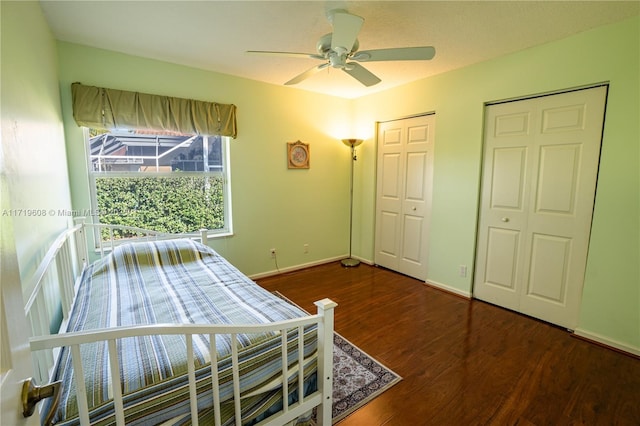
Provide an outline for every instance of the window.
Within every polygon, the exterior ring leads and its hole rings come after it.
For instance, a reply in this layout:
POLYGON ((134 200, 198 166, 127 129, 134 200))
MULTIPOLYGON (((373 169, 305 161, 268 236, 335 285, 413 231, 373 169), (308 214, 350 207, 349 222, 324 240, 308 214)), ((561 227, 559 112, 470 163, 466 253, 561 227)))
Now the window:
MULTIPOLYGON (((104 224, 124 225, 162 232, 191 234, 207 228, 210 235, 231 233, 229 182, 227 154, 228 138, 220 136, 205 136, 183 135, 174 133, 133 130, 105 131, 90 129, 87 138, 88 166, 92 196, 93 218, 104 224)), ((115 237, 125 238, 131 235, 123 234, 115 237)))

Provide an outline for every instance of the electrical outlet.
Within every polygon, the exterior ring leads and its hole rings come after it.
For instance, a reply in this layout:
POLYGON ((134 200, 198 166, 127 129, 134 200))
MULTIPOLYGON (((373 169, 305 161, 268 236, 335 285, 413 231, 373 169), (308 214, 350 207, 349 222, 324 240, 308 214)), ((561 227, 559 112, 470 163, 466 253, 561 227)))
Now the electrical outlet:
POLYGON ((466 277, 467 275, 467 266, 465 265, 459 265, 459 276, 462 277, 466 277))
POLYGON ((271 257, 274 258, 276 257, 276 250, 275 248, 271 248, 270 251, 271 257))
POLYGON ((309 254, 309 244, 306 244, 306 242, 303 246, 303 253, 307 254, 308 252, 309 254))

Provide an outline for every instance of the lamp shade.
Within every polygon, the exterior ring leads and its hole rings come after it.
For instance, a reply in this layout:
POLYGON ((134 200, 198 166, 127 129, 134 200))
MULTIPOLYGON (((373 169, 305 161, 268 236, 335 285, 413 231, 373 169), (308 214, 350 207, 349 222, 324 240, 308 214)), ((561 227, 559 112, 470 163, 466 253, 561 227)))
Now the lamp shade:
POLYGON ((363 143, 363 141, 362 139, 358 139, 353 138, 349 139, 342 139, 342 141, 345 145, 353 147, 356 147, 363 143))

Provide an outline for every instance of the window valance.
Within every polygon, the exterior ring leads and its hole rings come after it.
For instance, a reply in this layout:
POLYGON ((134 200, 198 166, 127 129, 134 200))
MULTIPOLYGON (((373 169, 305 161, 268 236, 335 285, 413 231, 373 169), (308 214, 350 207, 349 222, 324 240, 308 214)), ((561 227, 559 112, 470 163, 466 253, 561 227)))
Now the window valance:
POLYGON ((232 104, 223 104, 127 91, 82 85, 81 83, 72 83, 73 117, 79 126, 109 129, 149 129, 161 131, 172 131, 188 134, 229 136, 235 138, 237 134, 236 121, 236 107, 232 104))

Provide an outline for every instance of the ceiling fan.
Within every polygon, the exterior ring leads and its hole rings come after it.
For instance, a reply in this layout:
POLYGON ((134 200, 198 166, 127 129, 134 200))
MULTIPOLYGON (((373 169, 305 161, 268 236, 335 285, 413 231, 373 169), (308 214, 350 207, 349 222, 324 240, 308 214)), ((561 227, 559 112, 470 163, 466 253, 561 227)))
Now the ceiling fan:
POLYGON ((432 46, 393 48, 358 51, 359 45, 357 37, 364 22, 364 18, 350 14, 343 10, 335 10, 330 12, 328 16, 333 28, 333 32, 322 36, 316 44, 318 54, 269 51, 248 51, 246 53, 264 55, 309 58, 323 60, 322 64, 315 66, 286 82, 285 85, 291 85, 299 83, 326 68, 331 67, 342 70, 367 87, 377 84, 382 80, 358 63, 360 62, 420 60, 428 60, 434 58, 435 50, 432 46))

